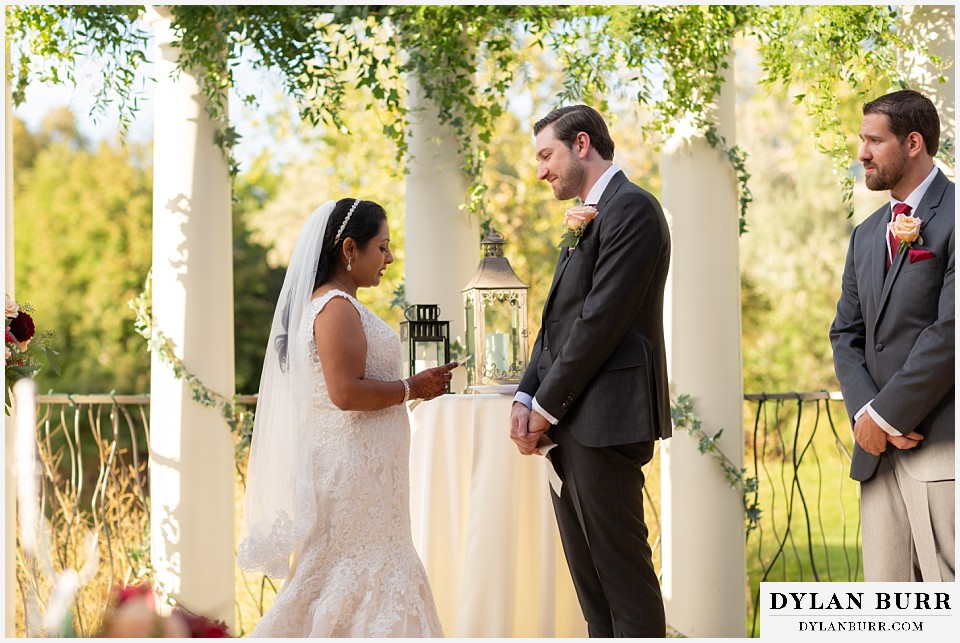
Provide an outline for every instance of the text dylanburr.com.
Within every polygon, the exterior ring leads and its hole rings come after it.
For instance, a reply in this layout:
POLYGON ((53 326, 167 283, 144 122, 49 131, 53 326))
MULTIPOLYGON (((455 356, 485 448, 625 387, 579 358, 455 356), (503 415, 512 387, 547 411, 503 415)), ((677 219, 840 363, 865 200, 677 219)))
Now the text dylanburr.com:
POLYGON ((957 603, 956 583, 764 582, 760 590, 760 634, 762 639, 775 640, 795 640, 808 637, 812 640, 827 636, 849 640, 872 640, 878 637, 892 637, 934 641, 954 640, 960 623, 954 620, 954 609, 957 603))

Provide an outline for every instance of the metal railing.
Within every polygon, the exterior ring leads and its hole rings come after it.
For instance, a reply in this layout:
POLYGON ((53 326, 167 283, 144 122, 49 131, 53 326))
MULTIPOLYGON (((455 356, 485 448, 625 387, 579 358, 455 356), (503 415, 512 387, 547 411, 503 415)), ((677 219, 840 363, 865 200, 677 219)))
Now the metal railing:
POLYGON ((762 514, 759 526, 748 538, 748 578, 751 600, 750 632, 753 637, 758 635, 760 581, 862 581, 860 538, 859 486, 848 475, 853 442, 841 394, 823 391, 811 393, 762 393, 745 395, 745 423, 753 416, 753 430, 745 438, 745 464, 748 476, 757 476, 759 484, 754 499, 759 501, 762 514), (839 431, 834 417, 843 418, 839 431))
MULTIPOLYGON (((860 580, 862 573, 859 543, 858 486, 847 477, 852 440, 838 393, 765 393, 744 395, 746 475, 759 478, 755 499, 762 509, 760 523, 747 540, 751 635, 757 636, 759 582, 781 580, 860 580), (843 431, 838 431, 833 416, 843 417, 843 431)), ((79 568, 83 561, 83 531, 95 531, 99 537, 100 565, 94 580, 78 593, 73 610, 77 634, 89 636, 98 629, 110 586, 149 575, 149 482, 147 472, 149 429, 149 395, 43 395, 38 397, 37 446, 42 469, 41 504, 52 526, 51 559, 58 569, 79 568)), ((256 620, 277 589, 261 575, 238 573, 237 622, 256 620)), ((646 468, 647 516, 656 567, 660 570, 659 452, 646 468)), ((18 548, 18 632, 25 631, 25 595, 45 596, 50 592, 37 569, 28 569, 18 548)), ((256 395, 241 396, 238 403, 254 407, 256 395)), ((238 464, 239 479, 243 481, 243 464, 238 464)))
POLYGON ((92 578, 75 593, 71 607, 74 631, 80 636, 91 636, 99 629, 109 596, 109 589, 118 583, 127 582, 149 573, 149 497, 146 450, 149 438, 147 396, 77 395, 44 395, 37 398, 36 448, 39 467, 38 500, 41 515, 50 528, 43 528, 38 561, 25 558, 18 529, 17 558, 17 632, 35 636, 45 631, 39 614, 51 598, 56 574, 65 570, 80 570, 91 556, 100 558, 92 578), (87 534, 96 535, 96 553, 84 545, 87 534))

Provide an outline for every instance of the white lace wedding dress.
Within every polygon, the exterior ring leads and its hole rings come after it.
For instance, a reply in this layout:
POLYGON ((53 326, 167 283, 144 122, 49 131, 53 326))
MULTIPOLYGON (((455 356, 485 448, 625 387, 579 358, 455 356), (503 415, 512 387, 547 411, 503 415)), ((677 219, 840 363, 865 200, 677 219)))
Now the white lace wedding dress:
POLYGON ((394 380, 401 379, 401 344, 395 331, 357 300, 337 289, 311 301, 304 332, 309 332, 310 370, 316 381, 311 400, 314 416, 311 447, 316 455, 317 523, 294 553, 293 566, 278 595, 250 636, 264 637, 420 637, 443 636, 426 573, 412 542, 409 506, 409 461, 410 429, 406 410, 402 404, 372 412, 341 411, 330 400, 312 335, 314 318, 335 295, 348 299, 359 311, 367 343, 365 379, 394 380))

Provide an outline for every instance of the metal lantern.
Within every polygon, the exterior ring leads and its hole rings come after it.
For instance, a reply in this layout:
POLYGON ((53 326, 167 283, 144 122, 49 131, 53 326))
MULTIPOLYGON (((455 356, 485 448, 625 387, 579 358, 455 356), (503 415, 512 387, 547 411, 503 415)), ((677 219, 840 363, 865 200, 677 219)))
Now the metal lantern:
MULTIPOLYGON (((400 338, 405 347, 402 363, 404 377, 409 377, 419 372, 448 363, 450 359, 449 321, 439 321, 440 309, 437 305, 417 305, 408 306, 404 313, 406 321, 400 323, 400 338)), ((450 392, 448 383, 446 392, 450 392)))
POLYGON ((476 274, 463 290, 466 322, 466 351, 474 356, 467 366, 468 385, 489 385, 518 383, 526 367, 528 351, 527 306, 527 292, 529 287, 520 280, 503 254, 504 238, 492 228, 481 242, 482 257, 476 274))

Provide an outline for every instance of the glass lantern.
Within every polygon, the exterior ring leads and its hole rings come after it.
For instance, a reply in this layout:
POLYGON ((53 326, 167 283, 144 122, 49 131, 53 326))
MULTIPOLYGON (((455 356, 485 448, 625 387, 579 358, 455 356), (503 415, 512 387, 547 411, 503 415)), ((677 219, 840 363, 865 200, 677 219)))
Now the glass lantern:
MULTIPOLYGON (((427 369, 440 366, 450 362, 449 322, 439 320, 440 308, 436 305, 423 305, 417 304, 408 307, 404 313, 406 321, 400 323, 400 337, 404 348, 402 362, 403 377, 409 377, 427 369)), ((450 392, 448 383, 446 392, 450 392)))
POLYGON ((528 349, 527 308, 527 292, 529 287, 520 280, 503 254, 504 238, 493 228, 482 240, 482 257, 476 274, 463 290, 466 324, 466 351, 474 357, 467 365, 468 385, 518 384, 527 364, 528 349))

